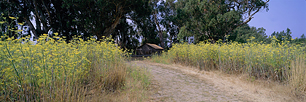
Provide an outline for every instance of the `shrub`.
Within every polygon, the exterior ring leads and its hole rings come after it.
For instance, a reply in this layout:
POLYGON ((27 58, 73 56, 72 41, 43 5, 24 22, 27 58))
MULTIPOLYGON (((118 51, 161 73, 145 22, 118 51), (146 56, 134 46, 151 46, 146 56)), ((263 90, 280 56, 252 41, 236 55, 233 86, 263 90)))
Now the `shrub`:
POLYGON ((87 91, 98 87, 106 91, 113 91, 123 86, 125 81, 126 67, 124 64, 124 57, 125 53, 119 49, 107 39, 104 41, 97 41, 93 39, 85 41, 76 37, 70 43, 66 43, 62 38, 57 37, 51 38, 45 34, 37 40, 38 44, 34 44, 30 41, 24 38, 20 39, 14 39, 10 38, 0 41, 0 84, 0 100, 9 101, 65 101, 83 101, 87 91))
POLYGON ((166 58, 173 63, 177 63, 189 66, 194 66, 202 70, 220 70, 227 73, 237 74, 242 73, 246 73, 253 77, 257 78, 266 79, 271 79, 280 82, 288 82, 299 91, 306 92, 304 83, 306 79, 305 74, 305 46, 295 45, 290 44, 287 42, 282 42, 282 44, 276 43, 274 42, 270 44, 263 44, 255 42, 243 43, 231 42, 233 43, 219 43, 213 44, 203 42, 195 45, 193 44, 175 44, 167 53, 163 53, 162 57, 154 56, 152 57, 156 59, 162 58, 166 58))

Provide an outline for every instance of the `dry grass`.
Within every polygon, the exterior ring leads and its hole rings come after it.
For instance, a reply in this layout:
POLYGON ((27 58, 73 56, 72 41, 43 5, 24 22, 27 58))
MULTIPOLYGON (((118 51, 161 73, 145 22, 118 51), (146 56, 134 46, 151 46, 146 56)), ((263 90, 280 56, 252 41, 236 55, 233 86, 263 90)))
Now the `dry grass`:
POLYGON ((151 61, 159 63, 170 63, 181 64, 181 65, 194 67, 196 69, 208 71, 219 71, 223 74, 240 75, 247 75, 247 79, 246 77, 245 80, 256 83, 258 81, 260 81, 258 85, 272 89, 276 92, 285 93, 288 95, 292 95, 300 99, 305 99, 306 91, 306 73, 305 56, 304 51, 305 47, 300 45, 280 44, 275 43, 271 44, 245 43, 247 44, 230 43, 226 44, 207 44, 201 43, 196 45, 180 44, 176 45, 166 53, 164 53, 160 56, 153 56, 151 61), (282 90, 284 91, 277 91, 282 90))
MULTIPOLYGON (((198 67, 196 67, 188 65, 176 63, 172 64, 172 66, 175 66, 186 72, 198 75, 193 72, 198 72, 206 76, 210 76, 212 78, 211 81, 213 80, 215 84, 218 83, 221 85, 216 85, 222 87, 224 90, 233 91, 241 90, 246 91, 250 91, 247 93, 243 93, 249 95, 255 99, 260 97, 256 95, 253 95, 252 92, 256 94, 259 94, 272 98, 272 100, 281 100, 276 98, 281 98, 282 102, 290 101, 293 102, 303 102, 304 99, 306 99, 306 89, 305 91, 306 85, 306 69, 305 60, 303 59, 299 59, 297 60, 291 64, 292 66, 292 74, 290 77, 290 81, 284 82, 278 82, 274 80, 270 79, 261 78, 257 78, 245 73, 228 73, 221 70, 213 70, 207 71, 198 69, 198 67), (226 87, 229 86, 231 87, 226 87), (235 87, 237 88, 232 88, 235 87)), ((154 62, 156 61, 152 60, 150 60, 154 62)))
POLYGON ((195 66, 202 70, 221 70, 227 73, 234 73, 232 74, 241 73, 247 73, 251 76, 253 76, 256 78, 261 78, 272 79, 276 81, 287 81, 290 74, 290 65, 291 61, 295 59, 299 55, 303 54, 306 47, 297 45, 292 45, 285 43, 281 44, 275 43, 270 44, 252 43, 245 43, 241 44, 239 43, 234 42, 230 43, 213 44, 207 43, 200 43, 195 45, 191 44, 175 44, 168 52, 157 58, 156 62, 161 61, 165 58, 169 60, 173 63, 178 63, 189 66, 195 66))
MULTIPOLYGON (((171 61, 170 57, 163 55, 154 55, 150 58, 147 59, 157 63, 170 64, 171 63, 170 59, 171 61)), ((162 52, 165 53, 167 52, 162 52)))
POLYGON ((168 65, 156 63, 148 62, 144 62, 151 65, 160 66, 166 68, 177 70, 183 73, 203 80, 208 83, 209 83, 222 90, 235 96, 243 97, 243 99, 252 101, 257 102, 299 102, 299 101, 303 102, 303 99, 300 99, 294 96, 292 92, 290 87, 281 83, 272 80, 260 79, 256 79, 251 77, 250 78, 248 74, 231 74, 223 72, 219 70, 213 70, 209 71, 201 70, 195 67, 190 66, 186 66, 178 64, 172 64, 168 65))
POLYGON ((92 67, 86 76, 82 80, 78 82, 73 85, 67 85, 63 84, 59 86, 56 93, 58 93, 54 99, 50 99, 46 101, 50 101, 67 102, 65 101, 82 102, 86 101, 89 102, 99 102, 103 101, 108 102, 121 102, 125 101, 130 102, 135 102, 144 101, 148 99, 148 94, 149 94, 147 90, 150 84, 149 79, 149 74, 145 69, 126 65, 124 62, 113 65, 111 65, 115 67, 110 70, 105 69, 101 67, 101 63, 96 62, 92 63, 92 67))
MULTIPOLYGON (((130 102, 139 102, 143 101, 148 100, 148 97, 149 93, 147 89, 148 89, 150 84, 149 80, 149 76, 148 72, 144 69, 142 68, 129 66, 129 67, 125 69, 125 76, 124 80, 125 80, 124 86, 120 87, 121 88, 114 91, 113 90, 109 91, 105 90, 100 90, 104 88, 101 88, 97 87, 93 88, 87 92, 86 97, 86 101, 95 102, 99 102, 103 100, 103 101, 108 102, 125 102, 123 101, 130 102)), ((121 75, 124 73, 117 73, 119 75, 121 75)), ((112 81, 115 82, 119 82, 117 81, 112 81)), ((113 80, 117 80, 119 79, 115 79, 113 80)), ((117 74, 115 73, 113 73, 113 74, 117 74)), ((111 76, 114 77, 116 76, 111 76)))
MULTIPOLYGON (((113 70, 106 71, 100 68, 100 64, 95 63, 91 69, 85 77, 81 80, 72 84, 68 83, 61 82, 57 84, 56 88, 54 93, 58 93, 53 98, 48 97, 40 100, 49 102, 51 101, 64 102, 68 101, 75 102, 99 102, 103 101, 108 102, 121 102, 125 101, 130 102, 136 102, 148 100, 149 93, 147 90, 150 84, 149 79, 149 75, 147 71, 143 68, 135 67, 128 66, 124 63, 119 64, 112 69, 113 70)), ((69 82, 70 77, 67 81, 69 82)))
POLYGON ((292 74, 290 78, 289 83, 292 88, 293 92, 294 95, 300 98, 305 99, 306 99, 305 94, 306 96, 306 68, 305 59, 302 57, 298 57, 296 60, 292 61, 291 68, 292 68, 291 70, 292 74))

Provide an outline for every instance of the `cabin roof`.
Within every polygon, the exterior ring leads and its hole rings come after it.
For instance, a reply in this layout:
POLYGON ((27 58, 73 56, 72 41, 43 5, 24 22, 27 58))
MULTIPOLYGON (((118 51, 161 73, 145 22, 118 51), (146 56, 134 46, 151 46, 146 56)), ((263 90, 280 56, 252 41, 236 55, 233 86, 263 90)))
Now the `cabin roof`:
POLYGON ((143 47, 141 46, 147 45, 153 48, 154 49, 159 50, 163 50, 163 48, 155 44, 147 43, 145 44, 144 44, 137 48, 137 49, 143 47))
POLYGON ((161 50, 165 49, 155 44, 145 43, 148 45, 154 48, 154 49, 161 50))
POLYGON ((145 43, 148 45, 154 48, 155 49, 163 50, 163 48, 155 44, 145 43))

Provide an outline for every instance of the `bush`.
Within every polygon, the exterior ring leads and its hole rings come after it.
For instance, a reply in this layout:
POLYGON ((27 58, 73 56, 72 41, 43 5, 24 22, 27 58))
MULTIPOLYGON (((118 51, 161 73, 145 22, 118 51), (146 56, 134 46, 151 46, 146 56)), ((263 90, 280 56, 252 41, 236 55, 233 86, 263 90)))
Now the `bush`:
POLYGON ((173 63, 177 63, 189 66, 194 66, 202 70, 220 70, 227 73, 237 74, 242 73, 246 73, 255 78, 268 79, 274 80, 280 82, 288 82, 297 89, 301 91, 306 92, 304 83, 306 79, 305 76, 305 64, 303 59, 306 59, 305 52, 305 46, 296 45, 292 45, 288 43, 284 42, 281 44, 274 42, 270 44, 262 44, 254 42, 246 43, 239 43, 235 42, 229 43, 219 43, 213 44, 204 42, 195 45, 193 44, 175 44, 167 53, 163 53, 162 57, 154 56, 152 57, 156 59, 166 58, 173 63))
POLYGON ((86 91, 99 87, 103 90, 108 91, 113 91, 123 86, 125 82, 126 71, 126 67, 124 64, 124 59, 125 53, 119 49, 114 44, 107 42, 109 39, 100 42, 93 39, 85 41, 76 37, 70 43, 66 43, 62 38, 57 37, 51 38, 45 34, 37 40, 38 44, 34 44, 24 38, 20 39, 14 39, 10 38, 0 41, 0 84, 0 100, 9 101, 68 101, 81 101, 85 99, 86 91))

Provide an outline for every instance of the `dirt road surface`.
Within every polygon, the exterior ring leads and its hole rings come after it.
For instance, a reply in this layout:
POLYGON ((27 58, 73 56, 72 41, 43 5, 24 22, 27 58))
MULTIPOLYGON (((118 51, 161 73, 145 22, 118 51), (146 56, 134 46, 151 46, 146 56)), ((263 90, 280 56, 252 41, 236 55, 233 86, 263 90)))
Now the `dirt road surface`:
POLYGON ((199 71, 195 69, 173 64, 171 65, 162 64, 158 63, 154 63, 146 61, 130 61, 129 64, 140 67, 145 68, 151 73, 152 78, 151 79, 152 83, 151 85, 152 89, 152 94, 149 101, 156 102, 285 102, 283 101, 289 102, 294 100, 284 95, 270 91, 272 90, 263 89, 255 85, 251 85, 247 83, 240 82, 238 79, 232 78, 228 78, 220 76, 220 74, 216 74, 215 72, 199 71))

